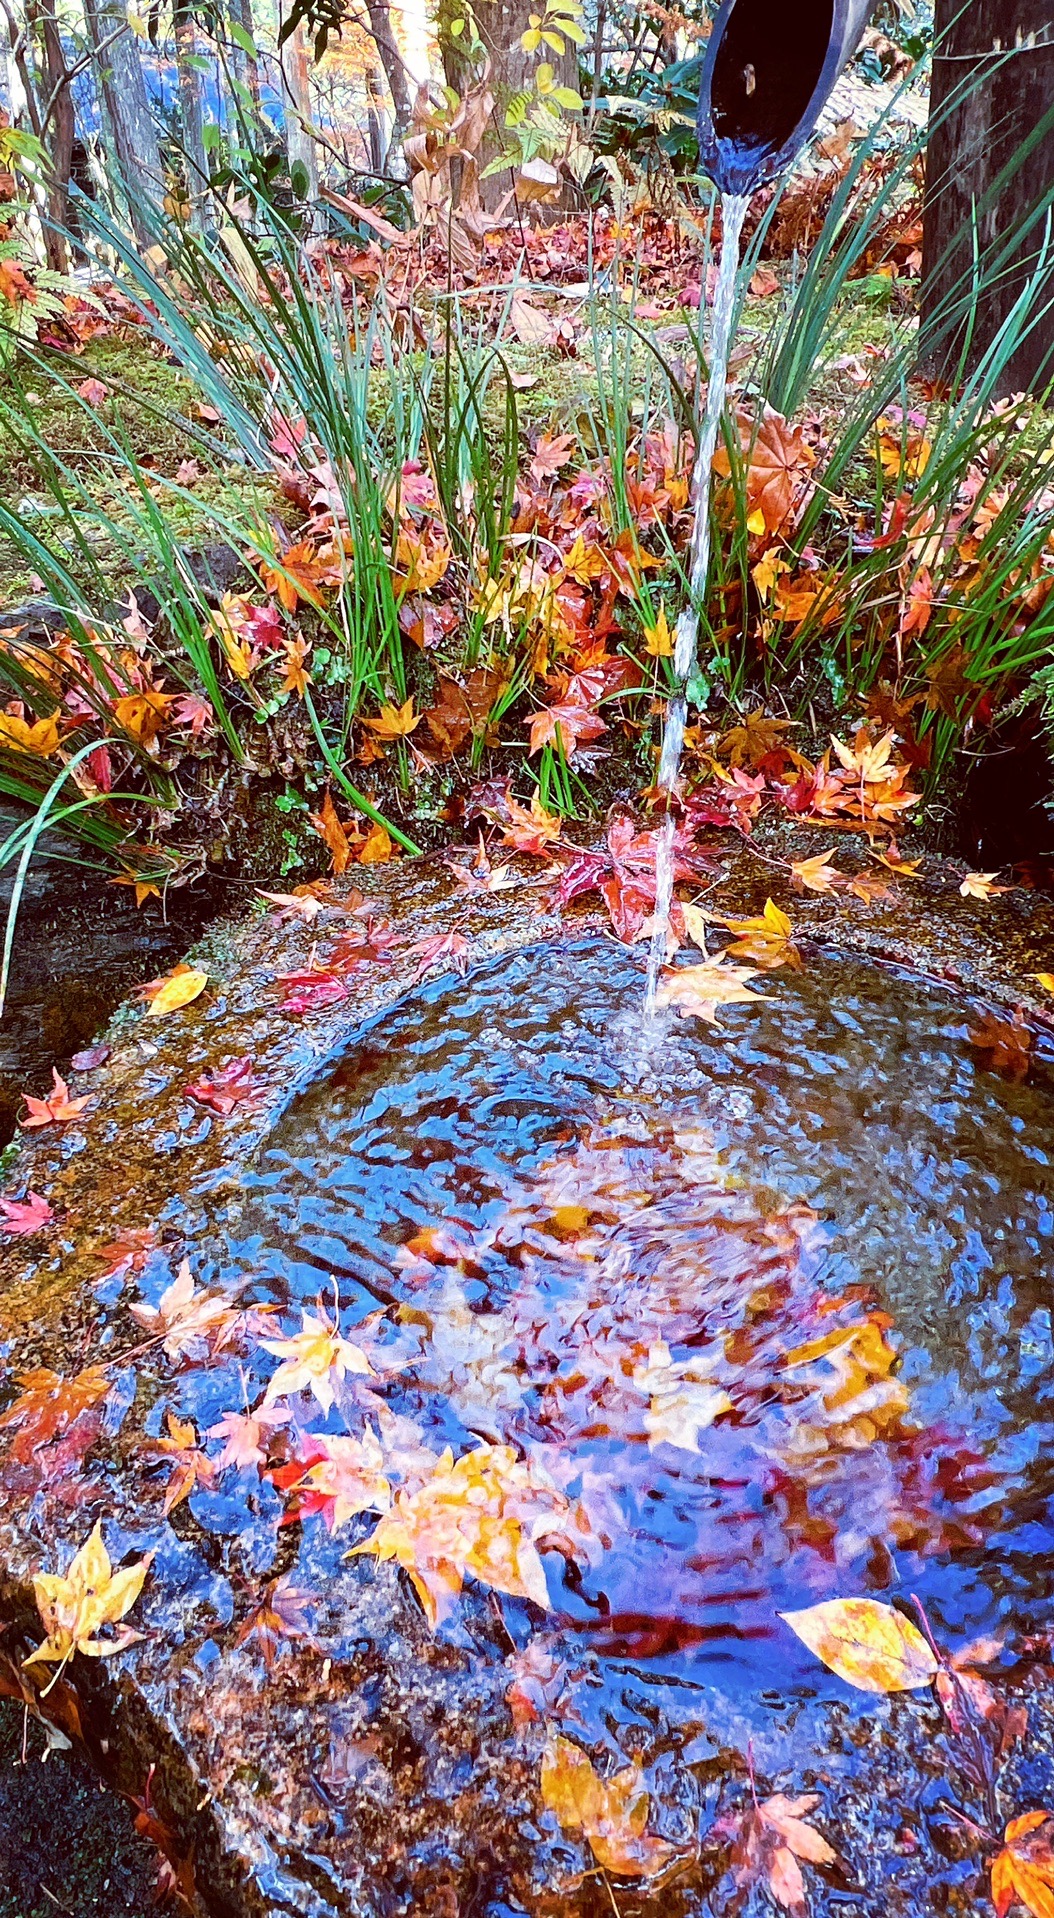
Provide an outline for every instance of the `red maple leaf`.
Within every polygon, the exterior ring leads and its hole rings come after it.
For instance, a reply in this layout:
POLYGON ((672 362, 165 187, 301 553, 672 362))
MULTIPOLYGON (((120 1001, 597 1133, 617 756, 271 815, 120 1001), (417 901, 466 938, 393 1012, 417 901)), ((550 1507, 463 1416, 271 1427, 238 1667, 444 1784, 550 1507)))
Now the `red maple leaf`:
POLYGON ((53 1220, 54 1214, 50 1205, 42 1196, 31 1190, 24 1200, 0 1198, 0 1230, 12 1236, 31 1235, 53 1220))
POLYGON ((200 1079, 186 1086, 185 1093, 191 1099, 223 1116, 227 1116, 242 1102, 253 1108, 258 1106, 263 1090, 253 1073, 254 1060, 251 1054, 232 1060, 220 1070, 204 1072, 200 1079))

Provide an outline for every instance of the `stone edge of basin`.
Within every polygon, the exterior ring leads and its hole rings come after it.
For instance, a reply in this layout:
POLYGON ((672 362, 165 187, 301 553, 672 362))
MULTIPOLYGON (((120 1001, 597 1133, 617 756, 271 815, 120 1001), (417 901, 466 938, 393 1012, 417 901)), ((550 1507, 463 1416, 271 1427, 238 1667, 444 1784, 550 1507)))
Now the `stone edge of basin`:
MULTIPOLYGON (((77 1076, 71 1091, 94 1101, 82 1122, 21 1137, 19 1151, 3 1182, 6 1194, 41 1193, 56 1219, 38 1235, 0 1242, 0 1360, 8 1377, 41 1365, 63 1372, 89 1364, 97 1316, 98 1250, 127 1229, 154 1223, 177 1239, 203 1196, 235 1178, 292 1096, 355 1031, 406 994, 422 976, 422 955, 412 945, 458 932, 468 941, 459 961, 467 968, 532 944, 595 933, 602 923, 592 911, 556 912, 529 862, 512 862, 522 888, 485 897, 454 893, 448 866, 430 858, 354 874, 354 887, 407 938, 388 964, 370 964, 348 978, 348 999, 325 1009, 292 1016, 281 1008, 276 979, 307 965, 314 951, 355 923, 336 910, 307 925, 265 913, 215 926, 193 952, 210 981, 198 1001, 160 1020, 129 1004, 110 1022, 110 1056, 101 1068, 77 1076), (258 1111, 211 1117, 186 1098, 184 1088, 202 1072, 249 1053, 264 1091, 258 1111)), ((771 892, 790 911, 799 942, 871 957, 1051 1024, 1035 972, 1054 969, 1054 900, 1018 891, 985 902, 963 899, 946 875, 901 885, 896 903, 810 894, 792 900, 765 860, 739 841, 718 844, 719 872, 702 886, 709 908, 739 914, 758 912, 771 892)), ((78 1674, 89 1754, 101 1773, 125 1792, 139 1788, 150 1765, 158 1766, 157 1806, 193 1844, 206 1910, 216 1918, 255 1918, 267 1909, 234 1832, 224 1832, 223 1810, 201 1803, 208 1787, 194 1773, 172 1718, 164 1719, 137 1683, 135 1649, 78 1674)), ((0 1645, 36 1618, 29 1578, 44 1561, 43 1541, 10 1513, 0 1513, 0 1645)), ((62 1562, 87 1528, 75 1507, 62 1562)), ((425 971, 428 980, 454 974, 452 958, 442 955, 425 971)), ((351 877, 334 889, 338 901, 354 890, 351 877)), ((143 1333, 129 1318, 131 1341, 143 1333)))

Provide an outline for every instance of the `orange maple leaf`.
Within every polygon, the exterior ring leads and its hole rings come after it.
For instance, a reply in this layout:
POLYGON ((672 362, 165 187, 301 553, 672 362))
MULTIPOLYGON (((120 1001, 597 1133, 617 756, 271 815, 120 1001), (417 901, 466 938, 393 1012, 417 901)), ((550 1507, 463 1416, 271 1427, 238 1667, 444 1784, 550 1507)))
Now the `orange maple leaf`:
POLYGON ((1036 1918, 1054 1918, 1054 1814, 1041 1810, 1034 1810, 1009 1821, 1005 1831, 1005 1847, 993 1861, 991 1877, 992 1896, 997 1918, 1004 1918, 1015 1900, 1036 1918))
POLYGON ((88 1095, 70 1099, 68 1085, 52 1067, 52 1089, 45 1098, 39 1099, 27 1094, 23 1095, 28 1115, 19 1122, 25 1130, 42 1128, 52 1125, 64 1125, 79 1117, 92 1103, 88 1095))

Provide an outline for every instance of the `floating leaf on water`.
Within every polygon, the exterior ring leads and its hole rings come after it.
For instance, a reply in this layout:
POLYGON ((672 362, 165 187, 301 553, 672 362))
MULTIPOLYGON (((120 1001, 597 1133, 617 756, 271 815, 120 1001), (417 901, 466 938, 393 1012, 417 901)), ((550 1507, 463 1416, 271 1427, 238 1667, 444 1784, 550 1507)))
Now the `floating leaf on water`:
POLYGON ((262 1347, 283 1361, 268 1384, 265 1403, 269 1405, 279 1398, 307 1390, 313 1394, 325 1413, 332 1408, 336 1394, 335 1388, 348 1374, 371 1375, 374 1369, 362 1348, 343 1338, 338 1325, 321 1312, 317 1315, 304 1312, 301 1332, 285 1339, 261 1340, 262 1347))
POLYGON ((636 1764, 624 1768, 606 1782, 599 1777, 587 1753, 567 1737, 557 1734, 550 1739, 542 1759, 541 1784, 543 1801, 565 1831, 584 1833, 600 1868, 620 1876, 645 1878, 657 1875, 678 1855, 674 1845, 646 1831, 651 1800, 636 1764))
POLYGON ((101 1627, 119 1624, 140 1594, 153 1554, 131 1566, 114 1572, 103 1540, 100 1521, 73 1559, 65 1575, 37 1574, 33 1581, 38 1610, 48 1637, 24 1662, 27 1667, 40 1662, 64 1663, 76 1651, 92 1657, 106 1657, 118 1652, 139 1635, 127 1629, 111 1640, 98 1637, 101 1627))
POLYGON ((880 1694, 929 1686, 939 1668, 939 1661, 919 1629, 894 1608, 871 1599, 851 1598, 828 1601, 802 1610, 779 1614, 808 1648, 830 1669, 857 1689, 880 1694))
POLYGON ((992 1896, 997 1918, 1005 1918, 1015 1900, 1036 1918, 1054 1918, 1054 1814, 1043 1810, 1033 1810, 1010 1821, 1005 1830, 1005 1846, 992 1863, 991 1882, 992 1896))
POLYGON ((764 998, 748 989, 746 981, 757 975, 758 967, 742 967, 727 963, 720 956, 699 966, 681 968, 667 975, 660 983, 656 993, 656 1005, 661 1006, 675 1006, 684 1017, 697 1016, 710 1024, 716 1024, 716 1009, 718 1005, 745 1003, 757 1007, 765 1003, 764 998))

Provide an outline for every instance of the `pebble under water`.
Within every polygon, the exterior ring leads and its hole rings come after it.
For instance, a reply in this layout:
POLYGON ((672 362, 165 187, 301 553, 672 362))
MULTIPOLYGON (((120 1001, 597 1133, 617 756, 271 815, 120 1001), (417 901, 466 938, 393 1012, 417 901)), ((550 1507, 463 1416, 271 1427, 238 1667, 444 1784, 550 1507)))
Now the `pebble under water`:
MULTIPOLYGON (((987 1632, 1038 1627, 1054 1570, 1050 1275, 1054 1230, 1054 1076, 1041 1057, 1017 1083, 991 1071, 967 1038, 971 1009, 941 988, 861 960, 827 957, 758 981, 764 1004, 720 1009, 718 1029, 675 1018, 648 1031, 641 1014, 641 971, 624 948, 596 939, 527 951, 423 988, 368 1026, 295 1097, 243 1180, 243 1205, 222 1259, 258 1300, 291 1309, 337 1298, 346 1336, 369 1314, 379 1377, 349 1380, 324 1429, 359 1434, 384 1405, 402 1420, 400 1442, 463 1453, 481 1440, 511 1444, 583 1508, 590 1534, 582 1551, 544 1550, 550 1613, 522 1599, 500 1599, 507 1632, 521 1647, 542 1632, 549 1650, 586 1675, 575 1705, 579 1728, 612 1728, 661 1710, 706 1718, 738 1741, 795 1708, 850 1696, 783 1625, 778 1613, 839 1595, 920 1596, 938 1640, 953 1647, 987 1632)), ((376 1522, 362 1514, 330 1541, 335 1561, 376 1522)))

